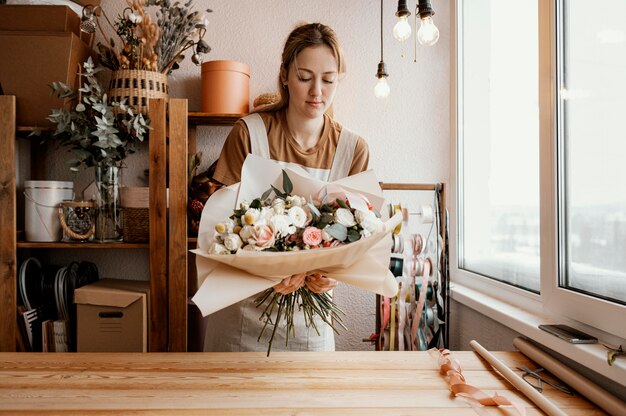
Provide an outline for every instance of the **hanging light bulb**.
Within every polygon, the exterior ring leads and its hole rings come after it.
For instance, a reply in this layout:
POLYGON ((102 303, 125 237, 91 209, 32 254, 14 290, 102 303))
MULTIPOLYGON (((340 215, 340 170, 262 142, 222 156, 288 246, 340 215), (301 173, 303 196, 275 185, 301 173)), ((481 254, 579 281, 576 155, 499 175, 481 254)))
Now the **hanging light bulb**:
POLYGON ((417 33, 417 37, 420 44, 430 46, 434 45, 438 41, 439 37, 439 30, 435 25, 431 17, 430 16, 421 19, 421 23, 420 28, 417 33))
POLYGON ((421 45, 433 46, 439 39, 439 31, 433 21, 432 17, 435 13, 432 9, 429 0, 419 0, 417 7, 416 14, 419 14, 421 23, 418 31, 417 32, 417 39, 421 45))
POLYGON ((381 7, 380 34, 381 50, 381 57, 380 61, 378 65, 376 76, 378 80, 376 85, 374 89, 374 93, 376 98, 387 98, 390 92, 390 88, 387 82, 388 75, 383 58, 383 0, 380 1, 381 7))
POLYGON ((395 25, 393 29, 393 35, 398 41, 402 42, 409 38, 411 34, 411 27, 408 21, 408 16, 410 16, 410 12, 407 7, 407 0, 399 0, 396 15, 398 17, 398 21, 395 25))
POLYGON ((390 91, 390 87, 387 81, 388 74, 386 72, 385 63, 381 60, 378 65, 378 68, 376 76, 378 79, 374 89, 374 93, 376 98, 388 98, 390 91))

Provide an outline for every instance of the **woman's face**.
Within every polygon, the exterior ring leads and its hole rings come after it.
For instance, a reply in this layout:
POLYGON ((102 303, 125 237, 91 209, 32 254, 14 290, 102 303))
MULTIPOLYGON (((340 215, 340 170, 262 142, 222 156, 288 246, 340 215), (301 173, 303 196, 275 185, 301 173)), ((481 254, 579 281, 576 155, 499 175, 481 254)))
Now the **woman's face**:
POLYGON ((315 118, 322 117, 324 113, 331 105, 337 88, 338 80, 338 65, 330 47, 323 45, 306 48, 299 52, 288 72, 286 81, 289 92, 289 110, 294 111, 306 118, 315 118))

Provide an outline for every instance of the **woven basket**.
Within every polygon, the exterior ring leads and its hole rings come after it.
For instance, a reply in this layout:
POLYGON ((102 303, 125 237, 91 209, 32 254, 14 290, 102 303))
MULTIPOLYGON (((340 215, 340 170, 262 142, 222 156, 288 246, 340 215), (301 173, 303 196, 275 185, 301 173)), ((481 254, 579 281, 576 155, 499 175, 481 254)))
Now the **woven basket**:
POLYGON ((132 105, 137 113, 147 113, 148 109, 148 102, 150 98, 163 98, 167 99, 169 91, 167 75, 155 71, 137 70, 119 70, 112 73, 108 94, 113 101, 120 101, 124 98, 127 98, 127 103, 132 105))
POLYGON ((122 218, 123 240, 130 243, 139 243, 149 241, 149 187, 122 187, 120 190, 122 213, 123 212, 122 218))
POLYGON ((133 243, 141 243, 149 241, 149 208, 122 208, 123 212, 122 220, 123 236, 124 242, 133 243))

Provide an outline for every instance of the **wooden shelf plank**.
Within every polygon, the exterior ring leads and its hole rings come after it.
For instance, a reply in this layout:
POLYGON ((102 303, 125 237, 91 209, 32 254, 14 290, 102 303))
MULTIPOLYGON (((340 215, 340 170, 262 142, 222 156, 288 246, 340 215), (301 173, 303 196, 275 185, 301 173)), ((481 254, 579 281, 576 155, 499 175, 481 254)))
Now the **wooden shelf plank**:
POLYGON ((229 126, 235 124, 236 121, 246 114, 217 114, 198 112, 188 112, 188 123, 191 125, 196 125, 229 126))
POLYGON ((83 243, 51 242, 34 242, 18 241, 16 245, 21 249, 25 248, 44 249, 149 249, 149 243, 105 243, 87 242, 83 243))

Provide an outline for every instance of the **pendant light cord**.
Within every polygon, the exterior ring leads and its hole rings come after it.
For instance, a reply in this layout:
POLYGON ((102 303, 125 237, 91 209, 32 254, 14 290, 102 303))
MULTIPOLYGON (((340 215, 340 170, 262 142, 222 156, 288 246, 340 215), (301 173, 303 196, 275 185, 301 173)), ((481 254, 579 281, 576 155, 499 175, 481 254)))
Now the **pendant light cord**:
POLYGON ((381 17, 380 28, 381 54, 381 62, 383 62, 383 0, 381 0, 380 5, 381 3, 381 17))

